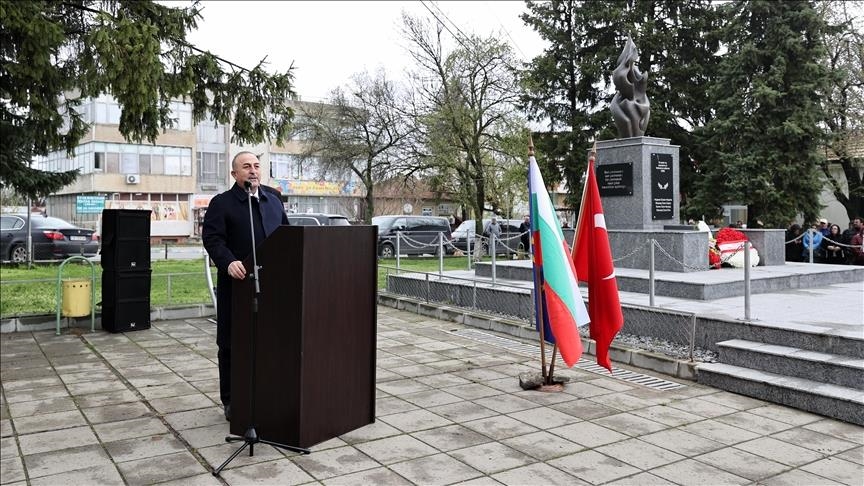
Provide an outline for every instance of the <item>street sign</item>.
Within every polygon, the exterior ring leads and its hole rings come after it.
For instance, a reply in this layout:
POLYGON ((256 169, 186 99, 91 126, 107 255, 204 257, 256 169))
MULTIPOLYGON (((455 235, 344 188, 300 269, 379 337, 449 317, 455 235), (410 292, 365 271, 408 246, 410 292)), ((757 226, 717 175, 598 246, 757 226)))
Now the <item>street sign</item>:
POLYGON ((76 198, 76 212, 79 214, 98 214, 102 212, 105 207, 105 196, 92 196, 78 195, 76 198))

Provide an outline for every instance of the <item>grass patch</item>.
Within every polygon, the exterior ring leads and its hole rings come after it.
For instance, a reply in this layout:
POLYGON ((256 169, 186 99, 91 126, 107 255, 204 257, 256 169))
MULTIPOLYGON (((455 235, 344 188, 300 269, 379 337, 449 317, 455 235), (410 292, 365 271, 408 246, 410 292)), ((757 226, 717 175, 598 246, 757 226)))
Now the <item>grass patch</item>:
MULTIPOLYGON (((56 293, 59 264, 39 264, 30 269, 25 265, 0 267, 0 317, 4 318, 36 314, 50 314, 56 312, 56 293)), ((201 259, 188 260, 154 260, 151 264, 151 306, 157 307, 186 304, 210 303, 210 297, 201 259)), ((400 268, 405 271, 438 272, 438 258, 422 257, 400 259, 400 268)), ((90 278, 91 274, 90 265, 74 262, 63 266, 63 279, 90 278)), ((396 259, 382 259, 379 263, 377 284, 379 289, 385 286, 387 267, 396 268, 396 259)), ((444 270, 467 270, 466 257, 444 257, 444 270)), ((96 302, 101 301, 101 280, 102 268, 97 264, 95 268, 96 302)), ((216 280, 216 269, 211 267, 214 285, 216 280)))

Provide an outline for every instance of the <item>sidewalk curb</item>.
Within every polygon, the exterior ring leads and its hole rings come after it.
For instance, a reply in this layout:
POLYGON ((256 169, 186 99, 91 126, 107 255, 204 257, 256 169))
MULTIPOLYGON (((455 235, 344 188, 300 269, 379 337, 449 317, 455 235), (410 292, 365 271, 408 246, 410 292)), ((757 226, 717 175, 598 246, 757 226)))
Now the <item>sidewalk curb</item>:
MULTIPOLYGON (((57 323, 56 314, 37 314, 0 319, 0 333, 27 332, 50 330, 56 329, 57 323)), ((150 317, 151 322, 163 320, 198 318, 215 316, 215 310, 213 306, 208 304, 188 304, 168 307, 157 307, 151 308, 150 317)), ((90 325, 90 315, 82 317, 60 317, 60 329, 78 328, 89 329, 90 325)), ((101 312, 97 311, 95 315, 95 329, 101 329, 101 312)))

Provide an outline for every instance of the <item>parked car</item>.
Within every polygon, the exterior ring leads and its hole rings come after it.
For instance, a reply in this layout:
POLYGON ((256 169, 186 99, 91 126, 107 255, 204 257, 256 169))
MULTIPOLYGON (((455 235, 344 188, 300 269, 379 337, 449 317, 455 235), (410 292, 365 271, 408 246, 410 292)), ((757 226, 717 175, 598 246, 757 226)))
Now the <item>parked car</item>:
MULTIPOLYGON (((31 216, 33 254, 34 260, 41 260, 62 259, 70 256, 81 255, 88 257, 97 255, 99 247, 98 235, 91 229, 79 228, 62 219, 35 214, 31 216)), ((27 260, 27 252, 26 215, 10 214, 0 215, 0 258, 16 262, 23 262, 27 260)))
POLYGON ((445 243, 451 238, 451 232, 448 220, 442 217, 426 216, 418 216, 386 215, 372 218, 372 224, 378 226, 378 254, 383 258, 391 258, 396 255, 397 241, 397 232, 401 232, 402 238, 399 243, 399 250, 401 254, 411 255, 430 254, 437 254, 439 250, 439 235, 443 234, 445 243))
MULTIPOLYGON (((500 255, 505 255, 509 256, 524 250, 521 247, 520 237, 521 233, 519 230, 522 221, 517 219, 498 219, 498 223, 502 229, 496 243, 496 253, 500 255)), ((475 234, 475 220, 464 220, 452 233, 452 246, 463 251, 467 251, 468 247, 468 239, 472 237, 472 254, 476 243, 475 234)), ((485 239, 482 242, 484 254, 488 254, 488 248, 489 226, 492 218, 483 220, 483 235, 485 239)))
POLYGON ((350 226, 350 221, 344 216, 336 214, 312 213, 288 213, 287 217, 291 225, 306 226, 350 226))

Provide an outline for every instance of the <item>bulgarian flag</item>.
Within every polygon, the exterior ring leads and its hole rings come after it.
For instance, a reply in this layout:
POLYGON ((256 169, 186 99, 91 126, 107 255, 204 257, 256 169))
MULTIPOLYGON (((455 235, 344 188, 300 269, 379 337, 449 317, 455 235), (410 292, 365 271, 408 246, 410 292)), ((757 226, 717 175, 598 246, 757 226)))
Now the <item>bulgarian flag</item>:
POLYGON ((544 338, 551 343, 556 343, 567 366, 571 367, 580 359, 583 349, 577 326, 584 325, 589 322, 587 310, 579 292, 575 269, 570 256, 570 250, 564 239, 560 224, 554 210, 533 153, 529 159, 530 222, 533 239, 533 260, 535 279, 535 292, 542 290, 540 302, 543 307, 542 312, 537 312, 538 319, 537 327, 544 325, 544 338), (538 322, 541 314, 544 318, 544 322, 538 322))
POLYGON ((621 329, 624 321, 620 303, 612 256, 594 168, 595 153, 593 149, 588 162, 587 176, 583 194, 573 247, 573 261, 581 281, 588 283, 589 295, 590 337, 596 341, 596 349, 597 363, 611 371, 611 362, 608 355, 608 349, 615 336, 621 329))

